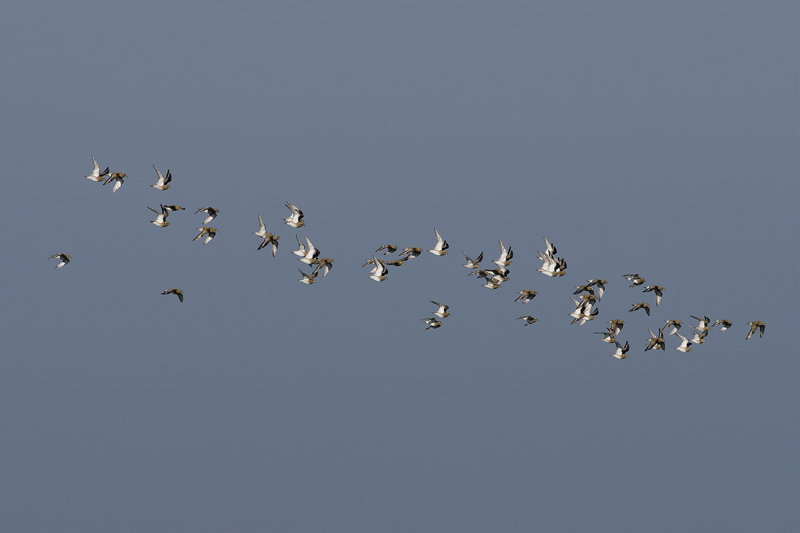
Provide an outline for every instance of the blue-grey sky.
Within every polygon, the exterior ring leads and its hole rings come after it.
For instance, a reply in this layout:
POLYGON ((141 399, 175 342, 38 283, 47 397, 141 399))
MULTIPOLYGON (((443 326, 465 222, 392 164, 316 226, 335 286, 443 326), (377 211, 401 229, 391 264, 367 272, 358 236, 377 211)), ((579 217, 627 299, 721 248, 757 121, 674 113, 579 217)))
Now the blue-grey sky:
POLYGON ((793 324, 799 253, 796 236, 800 127, 796 2, 346 2, 194 3, 7 3, 0 18, 4 140, 0 147, 4 191, 2 355, 0 359, 0 529, 19 533, 120 532, 588 531, 789 531, 798 529, 798 366, 793 324), (690 314, 732 319, 734 327, 684 355, 669 337, 666 352, 643 352, 648 329, 690 314), (444 258, 426 253, 375 284, 361 265, 381 243, 432 248, 435 225, 452 246, 444 258), (491 292, 466 275, 461 253, 497 258, 499 237, 515 250, 510 282, 491 292), (336 262, 330 274, 311 287, 298 283, 294 236, 307 237, 336 262), (610 280, 596 321, 570 327, 573 287, 596 276, 610 280), (554 241, 569 264, 566 277, 551 280, 536 272, 543 235, 554 241), (651 317, 626 312, 632 303, 655 300, 621 278, 631 271, 667 288, 651 317), (631 356, 619 362, 595 334, 612 318, 623 318, 631 356), (86 179, 92 156, 129 176, 118 193, 86 179), (217 238, 206 246, 192 241, 206 205, 220 208, 217 238), (277 259, 257 248, 257 213, 282 240, 277 259), (429 299, 451 305, 444 327, 426 332, 420 319, 434 311, 429 299), (160 202, 186 206, 161 230, 148 222, 160 202), (297 231, 283 224, 285 200, 303 208, 307 226, 297 231), (153 164, 175 176, 170 191, 155 191, 153 164), (767 321, 766 336, 744 341, 750 319, 767 321), (527 306, 512 302, 524 287, 539 291, 527 306), (65 269, 46 258, 59 251, 73 255, 65 269), (524 313, 541 320, 526 328, 515 318, 524 313), (185 303, 159 292, 182 287, 185 303))

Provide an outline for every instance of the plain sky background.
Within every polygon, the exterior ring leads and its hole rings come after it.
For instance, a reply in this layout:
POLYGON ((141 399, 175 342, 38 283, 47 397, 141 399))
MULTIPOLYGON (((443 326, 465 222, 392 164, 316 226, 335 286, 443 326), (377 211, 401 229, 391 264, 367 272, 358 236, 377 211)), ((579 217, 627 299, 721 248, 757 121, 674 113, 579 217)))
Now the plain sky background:
POLYGON ((6 3, 0 10, 3 127, 2 352, 0 359, 0 530, 12 532, 204 532, 797 531, 800 433, 796 327, 798 193, 800 6, 792 1, 344 2, 6 3), (692 351, 643 352, 648 329, 690 314, 732 319, 734 326, 692 351), (432 248, 434 225, 452 245, 441 259, 427 253, 375 284, 360 265, 383 242, 432 248), (460 251, 496 258, 499 237, 516 251, 509 282, 493 292, 466 276, 460 251), (570 293, 590 276, 609 280, 597 321, 570 327, 570 293), (307 237, 336 262, 329 276, 311 287, 299 284, 294 236, 307 237), (632 303, 655 300, 620 278, 631 271, 667 288, 652 317, 626 312, 632 303), (631 356, 619 362, 595 334, 612 318, 623 318, 631 356), (551 280, 536 272, 545 234, 569 263, 566 277, 551 280), (86 179, 92 156, 129 176, 118 193, 86 179), (207 246, 192 241, 206 205, 219 207, 218 237, 207 246), (257 213, 282 240, 277 258, 256 249, 257 213), (420 319, 432 313, 431 298, 452 306, 444 327, 426 332, 420 319), (164 230, 148 223, 159 202, 184 205, 164 230), (283 224, 286 200, 304 209, 308 226, 297 231, 283 224), (157 192, 152 164, 174 173, 173 188, 157 192), (744 339, 749 319, 767 321, 765 338, 744 339), (512 302, 523 287, 540 292, 529 305, 512 302), (57 271, 49 255, 64 251, 74 260, 57 271), (525 328, 515 317, 531 313, 541 322, 525 328), (160 291, 182 287, 186 303, 160 291))

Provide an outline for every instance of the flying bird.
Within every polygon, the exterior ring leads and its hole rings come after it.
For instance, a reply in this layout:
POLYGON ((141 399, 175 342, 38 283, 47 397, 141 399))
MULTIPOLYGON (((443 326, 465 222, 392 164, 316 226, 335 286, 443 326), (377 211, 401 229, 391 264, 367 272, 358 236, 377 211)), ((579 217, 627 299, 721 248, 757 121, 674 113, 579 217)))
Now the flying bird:
POLYGON ((370 279, 380 282, 385 280, 388 274, 388 270, 382 262, 377 259, 373 255, 373 262, 374 266, 369 275, 370 279))
POLYGON ((289 216, 285 217, 284 220, 286 224, 292 227, 297 228, 304 226, 305 222, 303 220, 303 212, 296 206, 286 201, 285 205, 291 212, 289 216))
POLYGON ((208 216, 203 220, 202 224, 207 224, 210 222, 219 214, 220 210, 210 206, 198 209, 195 213, 196 214, 203 212, 207 213, 208 216))
POLYGON ((208 244, 216 236, 217 232, 217 228, 205 226, 203 227, 197 228, 199 232, 197 236, 192 240, 194 241, 199 239, 204 236, 206 237, 202 244, 204 245, 208 244))
POLYGON ((180 289, 176 288, 172 288, 172 289, 165 290, 161 293, 162 295, 175 294, 178 298, 181 303, 184 301, 183 291, 180 289))
POLYGON ((170 205, 162 204, 163 208, 169 211, 178 211, 183 210, 186 208, 176 205, 170 205))
POLYGON ((538 293, 534 290, 530 290, 527 289, 518 291, 519 296, 515 298, 514 302, 520 302, 524 304, 530 302, 538 293))
POLYGON ((449 306, 431 300, 430 302, 439 307, 433 314, 440 318, 444 318, 450 315, 449 311, 448 313, 449 306))
POLYGON ((660 303, 663 293, 664 287, 657 285, 648 285, 643 288, 643 292, 654 292, 656 296, 656 306, 660 305, 660 303))
POLYGON ((376 253, 381 251, 384 250, 384 255, 388 255, 393 253, 397 251, 398 247, 397 245, 391 244, 384 244, 375 250, 376 253))
POLYGON ((674 328, 669 332, 669 335, 674 335, 681 327, 681 320, 671 319, 664 321, 666 322, 665 329, 670 327, 674 328))
POLYGON ((517 320, 523 320, 525 321, 523 325, 526 326, 533 324, 538 321, 538 318, 534 317, 530 315, 525 315, 518 317, 517 320))
POLYGON ((432 317, 428 318, 422 319, 426 324, 427 325, 426 330, 438 328, 442 326, 442 322, 432 317))
POLYGON ((55 268, 61 268, 65 266, 70 262, 71 258, 70 254, 62 253, 57 253, 53 255, 48 259, 59 259, 60 261, 55 268))
POLYGON ((750 321, 748 323, 750 327, 749 331, 746 337, 746 340, 750 339, 754 334, 759 329, 759 338, 763 338, 763 336, 765 329, 765 321, 750 321))
POLYGON ((418 257, 422 253, 422 249, 418 247, 405 247, 400 253, 400 260, 405 261, 418 257))
POLYGON ((610 355, 618 359, 623 359, 627 357, 627 353, 629 350, 629 344, 628 340, 623 347, 619 342, 615 341, 616 348, 615 352, 610 355))
POLYGON ((124 179, 128 176, 123 172, 114 172, 109 175, 104 181, 103 185, 107 185, 109 183, 113 181, 115 183, 112 189, 112 194, 116 192, 121 187, 124 182, 124 179))
POLYGON ((649 316, 650 314, 650 309, 648 304, 643 302, 639 302, 641 303, 635 303, 629 311, 629 312, 633 312, 640 309, 644 309, 647 315, 649 316))
POLYGON ((705 316, 702 318, 693 315, 689 315, 694 319, 699 321, 698 327, 694 328, 700 331, 708 331, 711 320, 709 317, 705 316))
POLYGON ((513 251, 511 247, 506 248, 501 240, 499 240, 500 252, 498 259, 494 260, 493 259, 493 263, 500 267, 506 267, 510 265, 513 257, 513 251))
POLYGON ((681 344, 675 348, 677 350, 685 353, 692 350, 691 346, 692 342, 681 334, 677 333, 677 335, 681 340, 681 344))
POLYGON ((149 221, 153 224, 160 227, 167 227, 170 223, 166 220, 169 214, 169 210, 166 209, 165 206, 161 205, 161 211, 157 211, 154 209, 149 207, 147 208, 157 215, 155 220, 149 221))
POLYGON ((480 263, 483 259, 483 252, 481 252, 474 260, 468 256, 462 251, 462 255, 464 255, 466 263, 463 266, 469 269, 476 269, 480 268, 480 263))
POLYGON ((724 332, 725 331, 732 326, 732 322, 730 320, 724 319, 718 319, 709 327, 713 327, 712 328, 718 325, 720 325, 720 332, 724 332))
POLYGON ((90 174, 84 177, 90 180, 96 182, 104 181, 104 180, 109 173, 109 167, 107 167, 101 171, 99 166, 96 160, 92 154, 93 168, 90 174))
POLYGON ((162 191, 170 188, 169 184, 172 179, 172 175, 170 170, 168 168, 166 176, 162 175, 155 165, 152 166, 157 174, 157 183, 150 186, 162 191))
POLYGON ((267 231, 259 212, 258 217, 259 227, 258 231, 254 232, 255 235, 262 238, 262 242, 258 246, 257 250, 261 250, 270 244, 272 245, 272 254, 275 258, 277 251, 280 237, 267 231))
POLYGON ((435 234, 437 240, 436 244, 433 249, 427 250, 431 253, 438 256, 442 256, 447 254, 446 250, 450 247, 447 241, 443 239, 436 228, 434 228, 435 234))

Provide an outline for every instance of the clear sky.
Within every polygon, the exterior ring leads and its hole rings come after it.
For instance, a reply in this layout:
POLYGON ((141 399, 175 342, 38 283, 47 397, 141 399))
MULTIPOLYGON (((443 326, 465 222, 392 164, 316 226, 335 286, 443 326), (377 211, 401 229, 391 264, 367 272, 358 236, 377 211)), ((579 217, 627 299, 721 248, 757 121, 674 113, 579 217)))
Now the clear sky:
POLYGON ((790 531, 798 529, 798 356, 794 330, 799 252, 796 235, 800 133, 797 2, 362 2, 7 3, 1 10, 3 231, 0 393, 0 530, 16 532, 235 532, 790 531), (692 314, 731 319, 734 327, 684 355, 670 336, 666 352, 643 352, 648 330, 692 314), (376 284, 361 265, 381 243, 432 248, 434 225, 451 244, 444 258, 425 253, 376 284), (467 274, 460 251, 496 258, 499 238, 515 250, 510 282, 491 292, 467 274), (609 281, 596 321, 570 327, 573 287, 595 276, 609 281), (309 237, 336 265, 312 287, 299 284, 294 236, 309 237), (619 362, 596 334, 613 318, 623 318, 631 356, 619 362), (567 276, 550 280, 535 271, 546 235, 568 262, 567 276), (118 193, 86 179, 92 156, 129 176, 118 193), (192 241, 206 205, 219 208, 217 239, 205 246, 192 241), (281 241, 277 259, 255 248, 258 213, 281 241), (634 272, 666 288, 661 306, 620 277, 634 272), (429 299, 451 305, 444 327, 427 332, 421 320, 435 310, 429 299), (148 223, 161 202, 185 206, 164 229, 148 223), (288 200, 304 209, 307 226, 296 231, 283 224, 288 200), (155 191, 153 164, 175 176, 170 191, 155 191), (744 341, 749 320, 766 320, 766 336, 744 341), (71 253, 71 264, 56 271, 49 255, 71 253), (651 302, 652 317, 626 311, 638 301, 651 302), (530 304, 513 303, 517 290, 538 290, 530 304), (523 328, 521 314, 535 314, 540 322, 523 328), (182 287, 185 303, 161 290, 182 287))

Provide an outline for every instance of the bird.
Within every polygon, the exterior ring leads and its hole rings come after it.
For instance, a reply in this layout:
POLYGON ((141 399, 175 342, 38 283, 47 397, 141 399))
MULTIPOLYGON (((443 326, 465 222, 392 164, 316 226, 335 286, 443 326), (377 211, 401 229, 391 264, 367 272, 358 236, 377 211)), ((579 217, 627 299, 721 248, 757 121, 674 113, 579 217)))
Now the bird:
POLYGON ((425 329, 426 331, 430 329, 434 329, 438 328, 442 326, 442 322, 432 317, 430 318, 421 319, 426 323, 427 327, 425 329))
POLYGON ((648 329, 650 336, 648 343, 644 350, 647 351, 653 349, 661 349, 663 352, 665 349, 665 341, 663 335, 661 327, 658 331, 658 334, 654 334, 651 330, 648 329))
POLYGON ((315 258, 309 263, 317 265, 316 270, 321 270, 323 279, 332 268, 334 260, 330 258, 315 258))
POLYGON ((663 293, 664 287, 657 285, 648 285, 643 288, 643 292, 654 292, 656 296, 656 306, 660 305, 660 303, 663 293))
POLYGON ((258 246, 257 250, 261 250, 271 243, 272 247, 272 254, 275 258, 277 251, 280 237, 267 231, 259 212, 258 217, 259 227, 258 231, 254 232, 255 235, 262 238, 262 242, 258 246))
POLYGON ((439 307, 433 314, 440 318, 444 318, 450 315, 449 311, 448 313, 449 306, 440 303, 432 300, 430 302, 439 307))
POLYGON ((538 252, 538 257, 542 262, 542 266, 536 270, 549 277, 557 277, 565 275, 565 271, 567 267, 567 264, 563 257, 556 258, 555 255, 557 253, 555 245, 549 242, 547 238, 543 236, 545 243, 546 252, 538 252))
POLYGON ((376 253, 381 251, 384 250, 384 255, 388 255, 393 253, 397 251, 398 247, 397 245, 393 244, 384 244, 375 250, 376 253))
POLYGON ((315 268, 310 274, 306 274, 300 269, 298 269, 302 276, 299 280, 301 283, 309 285, 314 283, 318 272, 318 269, 315 268))
POLYGON ((393 260, 385 261, 384 263, 385 265, 396 266, 403 266, 405 263, 405 261, 401 259, 397 259, 399 260, 393 260))
POLYGON ((113 181, 116 182, 115 183, 112 189, 112 193, 115 193, 121 187, 124 182, 124 179, 128 176, 123 172, 114 172, 109 175, 105 180, 103 186, 113 181))
POLYGON ((105 177, 109 174, 109 167, 107 167, 101 171, 99 166, 94 156, 92 154, 93 168, 90 174, 84 177, 90 180, 96 182, 104 181, 105 177))
POLYGON ((529 302, 536 297, 537 293, 535 290, 524 289, 517 292, 520 295, 515 298, 514 302, 520 302, 524 304, 529 302))
POLYGON ((650 315, 650 309, 648 304, 643 302, 639 302, 641 303, 635 303, 629 311, 630 312, 632 312, 643 308, 648 316, 650 315))
POLYGON ((685 353, 692 350, 691 346, 692 342, 681 334, 677 333, 677 335, 681 340, 681 344, 675 348, 677 350, 685 353))
POLYGON ((638 286, 643 284, 647 281, 637 273, 633 274, 627 274, 622 276, 633 283, 628 287, 633 287, 638 286))
POLYGON ((216 236, 217 232, 217 228, 205 226, 197 228, 200 233, 192 240, 197 240, 204 236, 207 238, 203 241, 203 245, 207 244, 216 236))
POLYGON ((446 250, 450 247, 447 241, 443 239, 436 228, 434 228, 435 234, 437 240, 436 244, 433 249, 427 250, 431 253, 438 256, 442 256, 447 254, 446 250))
POLYGON ((166 220, 169 214, 169 210, 168 210, 161 204, 161 211, 157 211, 154 209, 149 207, 147 208, 157 215, 155 220, 149 222, 160 227, 167 227, 170 223, 166 220))
POLYGON ((468 256, 462 251, 462 256, 463 254, 465 258, 465 262, 464 267, 470 269, 476 269, 480 268, 480 263, 483 259, 483 250, 474 260, 468 256))
POLYGON ((203 220, 202 224, 207 224, 210 222, 219 214, 220 210, 210 206, 198 209, 195 213, 196 214, 203 212, 207 213, 208 216, 203 220))
POLYGON ((691 328, 694 334, 692 340, 691 338, 691 343, 700 345, 704 343, 709 331, 708 329, 702 331, 694 328, 691 328))
POLYGON ((705 316, 702 318, 693 315, 689 315, 700 322, 696 328, 699 331, 708 331, 711 320, 709 317, 705 316))
POLYGON ((627 353, 629 350, 629 344, 628 340, 623 347, 618 341, 615 341, 616 348, 615 352, 610 355, 618 359, 623 359, 627 357, 627 353))
POLYGON ((671 319, 669 319, 664 322, 666 322, 665 329, 670 327, 674 328, 669 332, 669 335, 674 335, 681 327, 681 320, 671 319))
POLYGON ((598 299, 602 299, 604 292, 605 286, 608 282, 603 279, 587 279, 587 285, 590 286, 594 285, 597 289, 597 295, 598 299))
POLYGON ((608 321, 610 325, 609 330, 613 330, 615 335, 618 335, 623 328, 624 326, 624 320, 618 319, 613 319, 608 321))
POLYGON ((616 332, 614 326, 609 326, 605 332, 595 332, 593 333, 603 335, 602 341, 607 343, 611 343, 616 342, 616 336, 615 338, 616 332))
POLYGON ((405 247, 400 253, 400 260, 405 261, 418 257, 422 253, 422 249, 418 247, 405 247))
POLYGON ((517 320, 523 320, 525 321, 523 325, 526 326, 530 325, 538 321, 538 318, 534 317, 530 315, 525 315, 518 317, 517 320))
POLYGON ((298 260, 304 263, 309 264, 320 255, 320 251, 312 244, 308 237, 305 238, 307 245, 305 248, 306 254, 298 260))
POLYGON ((295 255, 301 257, 305 257, 306 253, 306 248, 304 244, 300 241, 298 236, 296 234, 296 240, 298 245, 298 249, 291 252, 295 255))
POLYGON ((505 267, 510 265, 513 257, 513 251, 511 247, 506 248, 501 240, 499 240, 500 249, 501 249, 498 259, 494 260, 493 259, 493 263, 500 267, 505 267))
POLYGON ((162 191, 170 188, 169 184, 172 179, 171 171, 168 168, 166 176, 162 175, 155 165, 152 166, 157 174, 157 183, 150 186, 162 191))
POLYGON ((297 228, 301 227, 305 225, 303 218, 304 214, 298 207, 289 202, 285 202, 285 206, 291 211, 290 215, 284 218, 286 224, 292 227, 297 228))
POLYGON ((713 327, 712 328, 718 325, 720 325, 720 332, 726 331, 726 330, 732 326, 732 322, 730 320, 724 319, 718 319, 709 327, 713 327))
POLYGON ((171 294, 175 294, 178 298, 181 303, 184 301, 183 291, 181 289, 175 288, 171 288, 173 289, 168 289, 163 291, 161 294, 164 295, 171 294))
POLYGON ((763 338, 763 336, 765 329, 765 321, 750 321, 748 323, 750 327, 749 331, 746 337, 746 340, 750 339, 757 330, 759 330, 759 338, 763 338))
POLYGON ((65 266, 70 262, 71 258, 70 254, 62 253, 57 253, 53 255, 48 259, 59 259, 60 261, 55 268, 61 268, 65 266))
POLYGON ((170 205, 162 204, 163 208, 169 211, 178 211, 183 210, 186 208, 176 205, 170 205))
POLYGON ((369 274, 369 278, 379 282, 383 281, 387 278, 388 270, 382 262, 377 259, 373 256, 373 262, 374 266, 369 274))

